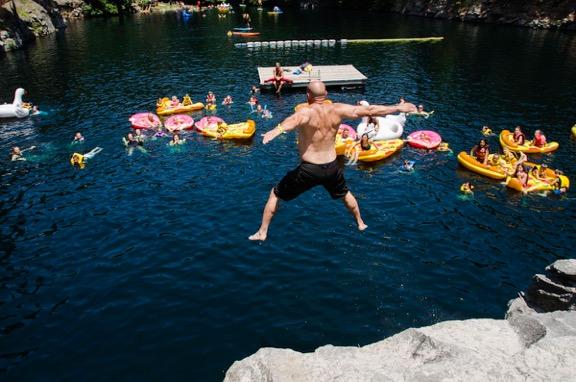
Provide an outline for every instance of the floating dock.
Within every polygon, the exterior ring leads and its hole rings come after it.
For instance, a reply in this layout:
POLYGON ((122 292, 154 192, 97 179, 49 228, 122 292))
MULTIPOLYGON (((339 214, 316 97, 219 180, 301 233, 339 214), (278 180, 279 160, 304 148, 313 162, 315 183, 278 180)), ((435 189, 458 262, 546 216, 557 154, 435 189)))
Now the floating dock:
POLYGON ((292 40, 270 41, 255 41, 243 43, 237 43, 233 45, 238 48, 280 48, 303 47, 315 46, 318 47, 333 47, 337 45, 344 46, 351 44, 393 44, 416 43, 433 43, 443 41, 444 37, 425 37, 423 38, 399 38, 377 39, 342 39, 338 40, 334 39, 308 40, 292 40))
MULTIPOLYGON (((361 87, 365 85, 368 78, 364 75, 352 65, 336 65, 320 66, 313 66, 311 72, 305 72, 296 66, 290 66, 284 67, 284 76, 294 81, 291 85, 285 85, 285 88, 301 88, 305 87, 313 80, 321 80, 327 87, 361 87)), ((273 88, 273 83, 266 83, 265 81, 273 76, 274 67, 258 67, 259 81, 260 87, 264 89, 273 88)))

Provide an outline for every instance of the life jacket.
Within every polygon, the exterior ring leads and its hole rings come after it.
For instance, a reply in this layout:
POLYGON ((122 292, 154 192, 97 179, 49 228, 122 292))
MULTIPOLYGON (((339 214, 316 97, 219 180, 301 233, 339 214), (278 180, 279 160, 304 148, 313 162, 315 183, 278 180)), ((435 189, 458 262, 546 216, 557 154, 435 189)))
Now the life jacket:
POLYGON ((544 135, 542 134, 538 136, 535 136, 533 144, 538 147, 542 147, 546 145, 546 139, 544 135))

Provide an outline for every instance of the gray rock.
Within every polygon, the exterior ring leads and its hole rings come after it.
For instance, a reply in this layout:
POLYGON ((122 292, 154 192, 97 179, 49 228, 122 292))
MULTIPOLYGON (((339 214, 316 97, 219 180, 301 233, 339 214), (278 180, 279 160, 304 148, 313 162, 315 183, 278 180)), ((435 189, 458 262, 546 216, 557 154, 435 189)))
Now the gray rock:
POLYGON ((576 259, 565 259, 563 260, 558 260, 546 268, 547 271, 553 272, 561 278, 563 278, 567 281, 571 281, 576 282, 576 259))

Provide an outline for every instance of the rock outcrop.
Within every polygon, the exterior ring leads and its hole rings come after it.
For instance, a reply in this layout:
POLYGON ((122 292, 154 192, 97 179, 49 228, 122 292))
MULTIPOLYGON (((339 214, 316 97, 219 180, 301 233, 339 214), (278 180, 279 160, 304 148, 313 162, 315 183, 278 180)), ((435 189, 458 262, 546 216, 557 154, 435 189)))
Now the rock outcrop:
POLYGON ((346 7, 365 8, 395 12, 404 14, 465 21, 510 24, 535 28, 551 28, 576 29, 576 3, 572 0, 557 0, 553 1, 533 0, 449 0, 373 0, 366 2, 359 2, 351 0, 323 0, 323 5, 332 5, 339 4, 346 7))
POLYGON ((475 319, 460 321, 448 321, 424 328, 410 329, 376 343, 360 347, 337 347, 330 345, 321 347, 312 353, 301 353, 288 349, 264 348, 243 360, 235 362, 226 373, 225 382, 361 381, 565 381, 574 380, 576 360, 576 308, 573 303, 576 294, 571 288, 575 276, 576 260, 561 260, 547 268, 546 283, 538 274, 524 297, 512 300, 505 320, 475 319), (556 310, 560 307, 570 309, 569 311, 556 310))

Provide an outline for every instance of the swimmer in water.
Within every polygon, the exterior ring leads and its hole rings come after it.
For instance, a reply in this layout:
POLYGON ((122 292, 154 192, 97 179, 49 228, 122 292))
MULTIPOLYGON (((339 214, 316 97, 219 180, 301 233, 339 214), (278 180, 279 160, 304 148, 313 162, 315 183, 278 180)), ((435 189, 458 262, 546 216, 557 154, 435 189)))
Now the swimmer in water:
POLYGON ((89 152, 85 154, 74 153, 72 156, 70 161, 73 166, 78 166, 83 169, 85 165, 86 160, 92 159, 92 158, 103 150, 103 149, 99 147, 96 147, 89 152))
POLYGON ((135 137, 134 137, 136 141, 137 141, 139 146, 143 146, 145 141, 146 137, 142 132, 141 129, 137 129, 136 132, 135 137))
POLYGON ((13 161, 26 161, 26 159, 23 154, 24 152, 32 150, 37 147, 36 146, 32 146, 28 148, 23 150, 16 146, 14 146, 11 151, 10 157, 12 162, 13 161))
POLYGON ((175 146, 184 144, 187 141, 184 139, 180 139, 179 135, 178 134, 174 134, 170 142, 169 143, 170 146, 175 146))
POLYGON ((468 182, 464 183, 463 183, 460 188, 460 191, 465 194, 473 194, 474 187, 472 183, 468 182))
POLYGON ((492 129, 488 126, 483 126, 482 130, 482 134, 485 136, 489 136, 493 134, 493 133, 492 129))
POLYGON ((271 111, 266 108, 264 108, 264 109, 261 116, 262 118, 269 119, 273 118, 271 111))
POLYGON ((158 138, 165 137, 166 135, 166 134, 163 130, 161 125, 158 125, 155 133, 153 137, 158 138))
POLYGON ((414 166, 415 162, 414 161, 404 160, 402 167, 402 170, 405 171, 410 172, 414 171, 414 166))
POLYGON ((72 144, 83 143, 85 139, 81 133, 82 132, 76 132, 76 133, 72 142, 72 144))
POLYGON ((223 99, 222 104, 223 105, 229 105, 233 104, 233 100, 231 96, 229 95, 228 95, 223 99))
POLYGON ((278 208, 280 200, 289 201, 316 186, 323 186, 333 199, 341 199, 352 215, 357 225, 358 230, 362 231, 368 228, 361 216, 359 206, 355 198, 348 188, 342 170, 337 161, 335 146, 336 136, 343 119, 355 119, 372 116, 384 116, 390 114, 415 112, 416 108, 413 104, 407 103, 400 105, 386 106, 380 105, 360 106, 338 103, 324 104, 327 95, 326 88, 323 82, 314 79, 307 86, 307 99, 309 106, 301 109, 287 118, 275 128, 263 135, 263 144, 267 144, 285 132, 298 130, 298 144, 300 163, 297 168, 289 172, 270 192, 263 213, 260 228, 248 239, 262 241, 267 239, 267 235, 270 223, 278 208))

